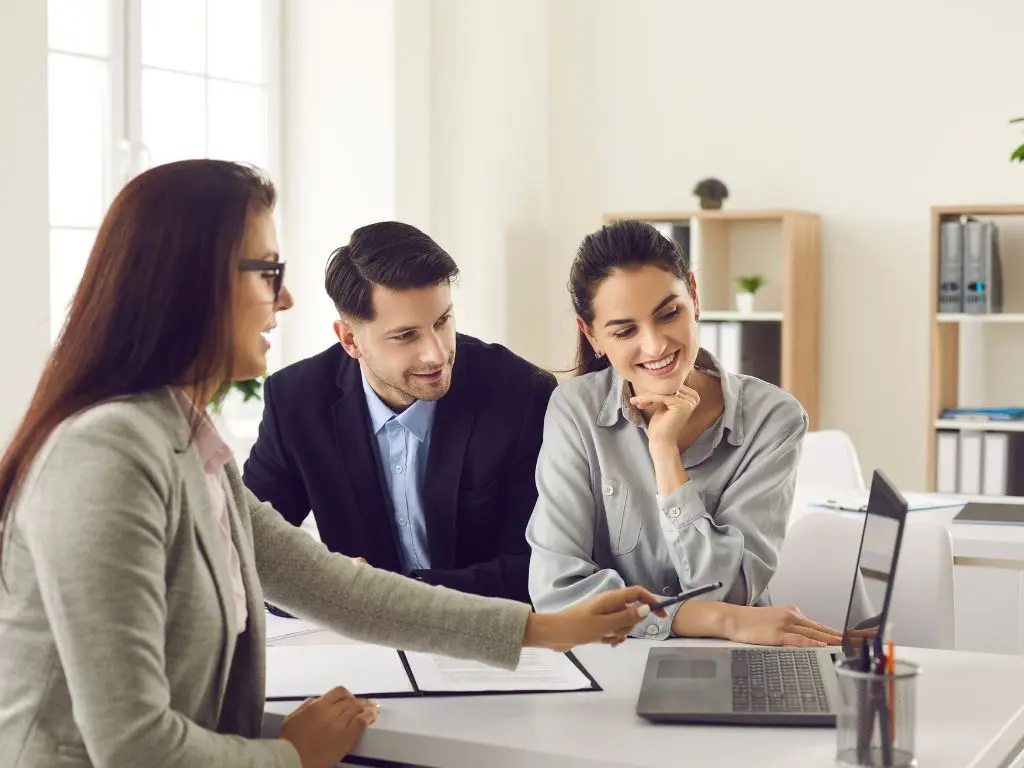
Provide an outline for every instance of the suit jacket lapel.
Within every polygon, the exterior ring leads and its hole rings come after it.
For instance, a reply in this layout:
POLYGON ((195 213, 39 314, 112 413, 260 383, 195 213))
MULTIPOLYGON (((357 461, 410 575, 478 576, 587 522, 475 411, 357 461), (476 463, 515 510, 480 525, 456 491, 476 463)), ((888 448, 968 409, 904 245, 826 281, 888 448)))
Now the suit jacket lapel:
MULTIPOLYGON (((217 516, 219 511, 212 508, 206 476, 196 448, 193 444, 181 456, 186 484, 185 497, 196 503, 189 505, 199 547, 211 572, 225 627, 229 627, 234 623, 230 613, 234 611, 232 580, 228 569, 229 551, 218 527, 217 516)), ((222 668, 219 677, 218 701, 222 702, 228 681, 231 660, 234 656, 237 640, 235 633, 228 631, 225 638, 224 653, 221 660, 222 668)))
POLYGON ((243 514, 239 506, 246 503, 244 487, 232 467, 225 467, 227 480, 225 490, 231 527, 231 536, 239 557, 241 576, 245 591, 248 617, 246 630, 239 638, 231 670, 220 721, 222 725, 232 725, 232 732, 259 734, 265 690, 265 651, 266 633, 263 595, 256 568, 248 510, 243 514))
POLYGON ((393 516, 387 513, 389 506, 384 496, 377 458, 377 448, 369 427, 369 418, 358 365, 346 359, 340 367, 337 382, 341 390, 341 395, 332 408, 336 442, 340 456, 339 474, 342 479, 341 484, 349 493, 348 498, 338 498, 337 503, 351 520, 358 520, 364 529, 365 537, 374 543, 375 552, 353 552, 354 555, 366 556, 372 566, 399 572, 402 568, 396 544, 396 534, 393 516))
POLYGON ((423 499, 431 564, 431 568, 450 569, 456 567, 455 558, 458 489, 468 443, 475 417, 475 412, 468 389, 464 367, 459 365, 456 357, 451 388, 438 402, 432 430, 423 490, 423 499))

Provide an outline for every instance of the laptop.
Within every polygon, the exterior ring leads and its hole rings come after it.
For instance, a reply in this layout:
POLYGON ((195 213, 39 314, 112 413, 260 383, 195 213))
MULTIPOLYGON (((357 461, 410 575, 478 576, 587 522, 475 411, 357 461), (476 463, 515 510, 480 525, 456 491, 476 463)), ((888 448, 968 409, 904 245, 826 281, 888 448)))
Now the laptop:
POLYGON ((872 638, 885 628, 908 505, 906 500, 880 470, 873 477, 844 625, 842 648, 735 647, 731 648, 660 647, 650 649, 637 706, 637 715, 654 722, 742 725, 835 726, 838 697, 835 663, 841 656, 856 657, 865 638, 872 638))

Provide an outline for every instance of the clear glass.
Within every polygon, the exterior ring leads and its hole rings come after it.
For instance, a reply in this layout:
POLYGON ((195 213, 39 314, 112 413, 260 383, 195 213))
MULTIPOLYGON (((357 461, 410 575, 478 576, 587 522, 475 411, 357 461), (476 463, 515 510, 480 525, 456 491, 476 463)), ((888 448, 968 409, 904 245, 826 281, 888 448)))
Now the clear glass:
POLYGON ((204 157, 206 153, 206 81, 203 77, 172 73, 156 70, 144 69, 142 80, 142 140, 149 152, 149 167, 180 159, 204 157))
POLYGON ((210 80, 208 84, 208 153, 210 157, 252 163, 263 169, 267 168, 268 143, 266 94, 262 87, 210 80))
POLYGON ((836 666, 839 689, 839 698, 837 710, 837 744, 836 765, 845 768, 910 768, 916 765, 915 748, 916 684, 920 669, 910 662, 896 661, 893 674, 875 674, 858 671, 852 662, 841 660, 836 666))
POLYGON ((51 340, 55 340, 63 326, 70 304, 81 278, 97 234, 97 230, 81 229, 67 229, 53 228, 50 233, 50 312, 51 340))
POLYGON ((97 226, 102 216, 105 202, 105 170, 107 162, 106 140, 109 110, 108 87, 108 64, 102 61, 64 53, 50 53, 48 74, 49 208, 51 226, 97 226))
POLYGON ((49 48, 63 52, 77 53, 100 57, 109 57, 110 17, 109 0, 48 0, 47 11, 49 48))
POLYGON ((257 84, 264 82, 264 0, 207 0, 208 43, 207 47, 208 61, 207 71, 210 76, 257 84))
POLYGON ((143 65, 182 72, 203 73, 206 65, 206 0, 142 0, 142 14, 141 23, 142 41, 141 52, 143 65))

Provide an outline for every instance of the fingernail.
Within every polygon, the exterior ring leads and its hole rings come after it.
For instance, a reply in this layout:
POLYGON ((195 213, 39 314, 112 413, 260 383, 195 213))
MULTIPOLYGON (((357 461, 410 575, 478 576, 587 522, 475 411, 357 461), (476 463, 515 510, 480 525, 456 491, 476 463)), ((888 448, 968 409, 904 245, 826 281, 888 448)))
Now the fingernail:
POLYGON ((651 609, 648 604, 644 603, 637 607, 637 613, 641 619, 649 615, 651 609))

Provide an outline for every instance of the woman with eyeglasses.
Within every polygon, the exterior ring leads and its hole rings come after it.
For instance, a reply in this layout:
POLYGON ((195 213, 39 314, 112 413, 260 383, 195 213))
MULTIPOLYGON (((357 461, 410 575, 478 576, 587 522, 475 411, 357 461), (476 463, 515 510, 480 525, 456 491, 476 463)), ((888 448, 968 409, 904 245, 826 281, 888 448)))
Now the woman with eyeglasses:
POLYGON ((192 160, 152 168, 127 184, 106 214, 69 313, 25 415, 0 464, 0 756, 9 768, 180 766, 326 768, 337 762, 376 718, 375 706, 339 687, 307 702, 285 720, 278 739, 260 739, 264 697, 264 597, 294 614, 368 642, 465 657, 513 669, 524 645, 563 650, 586 642, 620 643, 656 598, 641 588, 617 590, 560 613, 537 615, 527 605, 429 586, 334 555, 246 491, 229 452, 204 411, 225 384, 262 374, 276 314, 291 307, 271 214, 276 196, 270 182, 248 167, 222 161, 192 160))

